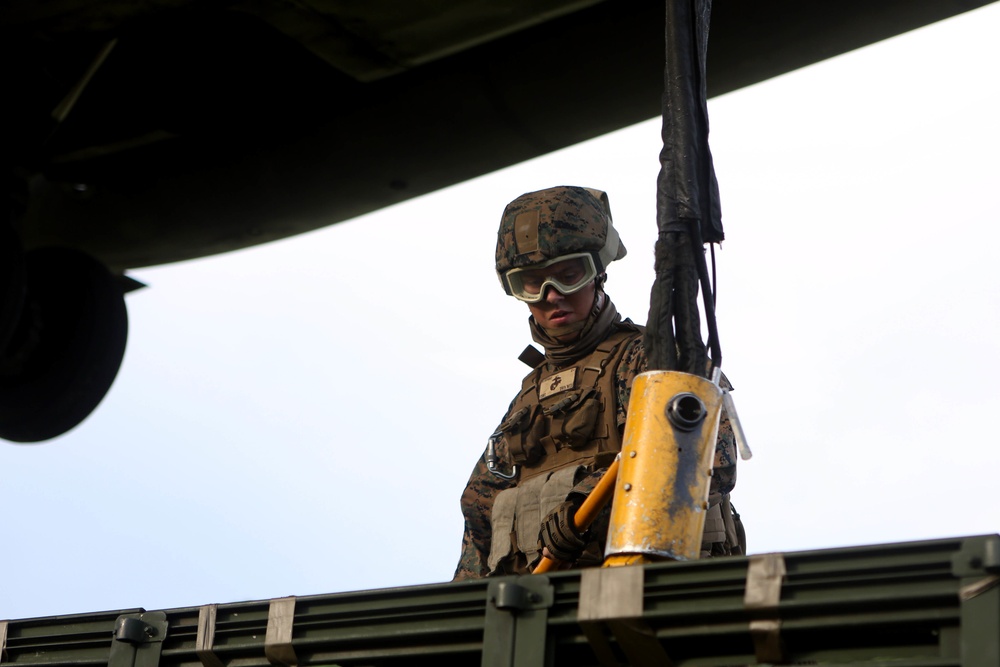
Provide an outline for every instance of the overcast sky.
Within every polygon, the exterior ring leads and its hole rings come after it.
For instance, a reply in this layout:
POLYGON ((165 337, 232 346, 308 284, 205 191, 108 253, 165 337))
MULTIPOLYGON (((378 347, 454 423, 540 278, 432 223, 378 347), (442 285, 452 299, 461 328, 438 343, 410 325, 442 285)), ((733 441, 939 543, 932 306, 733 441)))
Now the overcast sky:
MULTIPOLYGON (((269 246, 133 273, 150 287, 129 295, 130 339, 122 369, 108 397, 86 422, 62 437, 33 447, 0 443, 0 504, 5 510, 0 558, 0 619, 141 607, 156 609, 437 582, 451 579, 463 530, 458 500, 469 473, 527 369, 515 358, 529 341, 526 307, 504 295, 492 270, 496 229, 505 203, 524 192, 566 183, 605 189, 629 256, 610 267, 607 290, 623 315, 645 322, 652 272, 659 119, 654 120, 361 218, 269 246)), ((734 500, 747 525, 751 554, 990 533, 1000 530, 994 477, 1000 465, 996 420, 1000 398, 1000 282, 995 257, 1000 238, 1000 84, 1000 5, 994 5, 713 100, 709 107, 727 240, 718 252, 718 316, 724 368, 755 457, 741 465, 734 500)))

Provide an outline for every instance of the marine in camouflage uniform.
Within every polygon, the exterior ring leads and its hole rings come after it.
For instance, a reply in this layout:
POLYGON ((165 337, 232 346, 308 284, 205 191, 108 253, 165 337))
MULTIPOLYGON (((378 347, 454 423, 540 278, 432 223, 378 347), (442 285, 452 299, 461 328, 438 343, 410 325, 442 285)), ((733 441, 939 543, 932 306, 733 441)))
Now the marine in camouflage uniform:
MULTIPOLYGON (((647 369, 641 328, 620 317, 603 289, 606 265, 625 256, 626 251, 613 227, 607 195, 599 190, 562 186, 523 195, 506 206, 498 233, 496 268, 505 292, 529 304, 532 338, 545 349, 544 359, 521 355, 533 367, 471 474, 461 502, 465 521, 462 552, 455 574, 455 580, 493 575, 529 573, 544 553, 575 567, 599 566, 603 558, 610 508, 606 507, 582 536, 572 526, 571 516, 595 486, 620 448, 633 378, 647 369)), ((702 551, 702 557, 743 553, 742 526, 728 499, 736 480, 735 438, 724 412, 719 428, 702 551)))

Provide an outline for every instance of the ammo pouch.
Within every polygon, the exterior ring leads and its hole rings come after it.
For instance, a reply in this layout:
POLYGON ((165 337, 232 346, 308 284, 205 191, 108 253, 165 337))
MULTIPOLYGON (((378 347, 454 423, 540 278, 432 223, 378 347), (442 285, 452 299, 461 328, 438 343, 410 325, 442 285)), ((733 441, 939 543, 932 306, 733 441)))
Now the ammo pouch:
POLYGON ((529 568, 540 559, 539 537, 542 519, 565 500, 577 481, 577 476, 586 474, 585 466, 569 466, 548 474, 541 474, 499 493, 494 500, 491 519, 492 527, 491 550, 488 560, 490 574, 495 573, 502 560, 519 552, 525 555, 529 568))
POLYGON ((503 422, 499 428, 507 442, 509 452, 515 464, 522 465, 529 465, 539 460, 544 453, 540 440, 542 436, 539 431, 544 427, 544 420, 539 419, 540 408, 537 404, 531 405, 524 405, 523 392, 516 400, 509 418, 503 422))
MULTIPOLYGON (((574 393, 552 406, 542 411, 549 419, 549 433, 540 439, 544 447, 557 450, 567 447, 578 451, 585 448, 595 434, 595 426, 603 408, 595 389, 590 389, 585 393, 574 393)), ((596 436, 607 438, 606 431, 596 436)))
POLYGON ((745 537, 741 523, 731 504, 730 494, 725 494, 719 503, 711 506, 707 510, 700 556, 705 557, 717 555, 740 555, 745 554, 745 537))

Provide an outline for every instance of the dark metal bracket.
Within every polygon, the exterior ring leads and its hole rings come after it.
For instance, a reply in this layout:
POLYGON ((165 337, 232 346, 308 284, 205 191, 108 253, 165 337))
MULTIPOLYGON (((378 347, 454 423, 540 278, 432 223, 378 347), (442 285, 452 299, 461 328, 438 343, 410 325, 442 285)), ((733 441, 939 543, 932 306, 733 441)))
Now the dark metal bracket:
POLYGON ((622 663, 609 638, 614 638, 620 651, 625 657, 625 663, 634 667, 671 667, 673 663, 662 644, 644 618, 644 592, 645 570, 640 564, 620 567, 590 568, 581 571, 577 616, 578 623, 600 664, 605 667, 619 667, 622 663))
POLYGON ((549 658, 552 647, 546 647, 548 609, 554 604, 554 588, 545 575, 528 575, 519 577, 506 577, 491 581, 487 590, 487 605, 484 623, 484 636, 481 667, 542 667, 550 662, 549 658))
POLYGON ((167 634, 168 624, 165 612, 144 612, 135 614, 126 614, 118 617, 115 622, 112 643, 109 655, 108 667, 154 667, 158 665, 163 642, 167 634))
POLYGON ((988 535, 964 540, 961 549, 952 556, 952 574, 960 579, 961 586, 959 592, 961 624, 960 643, 961 664, 965 667, 997 667, 1000 663, 1000 647, 995 640, 1000 624, 1000 535, 988 535))
POLYGON ((963 541, 961 549, 952 556, 952 573, 959 577, 981 577, 988 574, 1000 574, 1000 535, 986 535, 978 537, 968 538, 963 541))

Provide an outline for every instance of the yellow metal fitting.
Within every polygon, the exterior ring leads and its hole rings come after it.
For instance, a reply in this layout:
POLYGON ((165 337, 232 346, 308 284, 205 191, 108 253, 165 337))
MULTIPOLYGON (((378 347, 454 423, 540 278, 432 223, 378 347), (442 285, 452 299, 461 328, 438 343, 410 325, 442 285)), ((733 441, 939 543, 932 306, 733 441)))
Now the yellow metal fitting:
POLYGON ((620 469, 614 493, 604 566, 613 566, 661 560, 695 560, 700 555, 723 392, 716 384, 702 377, 674 371, 653 371, 637 375, 632 387, 622 449, 620 469))

